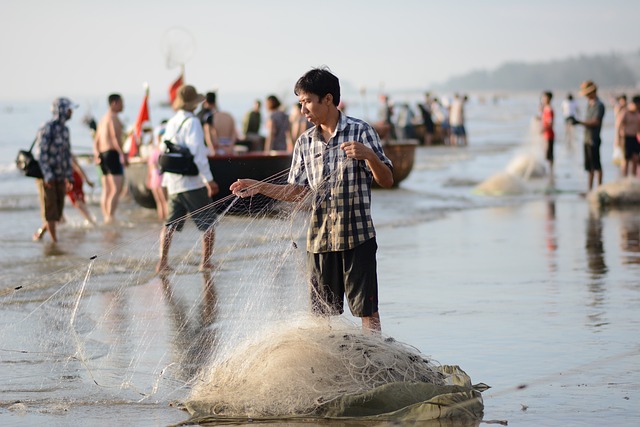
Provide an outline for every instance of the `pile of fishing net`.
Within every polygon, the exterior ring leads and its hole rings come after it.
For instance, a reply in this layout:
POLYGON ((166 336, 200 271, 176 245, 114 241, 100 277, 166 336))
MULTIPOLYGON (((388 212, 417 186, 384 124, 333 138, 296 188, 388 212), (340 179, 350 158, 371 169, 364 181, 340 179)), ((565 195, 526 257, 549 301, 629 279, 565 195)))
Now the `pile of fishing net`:
POLYGON ((640 181, 635 178, 625 178, 617 181, 606 183, 598 187, 589 193, 588 198, 590 202, 600 205, 607 206, 640 205, 640 181))
POLYGON ((281 326, 279 331, 269 333, 247 345, 237 349, 225 359, 215 363, 196 385, 184 406, 193 416, 188 422, 255 421, 267 421, 318 418, 351 418, 381 420, 412 421, 451 418, 478 420, 482 418, 483 406, 480 387, 471 385, 469 377, 457 366, 439 366, 412 348, 379 334, 363 333, 360 329, 342 322, 309 319, 292 326, 281 326))
POLYGON ((544 162, 537 156, 533 154, 520 154, 511 160, 507 166, 506 171, 511 174, 522 178, 526 180, 534 178, 540 178, 545 176, 547 172, 544 162))
POLYGON ((512 174, 508 172, 499 172, 486 179, 474 188, 474 193, 489 196, 499 196, 520 195, 528 192, 529 188, 524 180, 520 176, 512 174))

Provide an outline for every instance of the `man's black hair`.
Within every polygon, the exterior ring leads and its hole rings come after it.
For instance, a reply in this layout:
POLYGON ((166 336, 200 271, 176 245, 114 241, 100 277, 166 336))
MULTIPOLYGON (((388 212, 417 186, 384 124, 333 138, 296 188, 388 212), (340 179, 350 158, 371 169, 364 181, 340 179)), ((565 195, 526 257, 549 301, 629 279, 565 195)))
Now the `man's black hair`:
POLYGON ((269 95, 267 98, 267 100, 271 105, 272 108, 277 109, 281 106, 281 104, 278 98, 274 95, 269 95))
POLYGON ((209 104, 216 104, 216 93, 214 92, 207 92, 205 96, 206 102, 209 104))
POLYGON ((122 99, 121 95, 116 93, 115 93, 108 95, 108 104, 110 105, 114 102, 118 101, 122 99))
POLYGON ((321 101, 327 94, 331 94, 333 98, 333 104, 337 107, 340 101, 340 89, 339 80, 335 75, 331 73, 327 67, 320 68, 314 68, 303 75, 296 83, 294 89, 294 93, 297 97, 301 93, 317 94, 321 101))

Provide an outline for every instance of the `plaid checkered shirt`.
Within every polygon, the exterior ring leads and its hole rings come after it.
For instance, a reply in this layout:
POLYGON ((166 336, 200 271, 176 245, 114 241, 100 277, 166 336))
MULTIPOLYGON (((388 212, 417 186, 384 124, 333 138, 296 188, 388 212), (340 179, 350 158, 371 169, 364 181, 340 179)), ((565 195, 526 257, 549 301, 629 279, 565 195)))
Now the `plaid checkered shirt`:
POLYGON ((307 236, 307 251, 316 253, 349 250, 376 236, 370 213, 371 189, 373 175, 366 161, 347 158, 345 152, 339 148, 343 142, 358 141, 372 149, 383 162, 392 168, 392 163, 384 154, 377 132, 367 122, 341 114, 334 135, 326 143, 319 128, 313 127, 300 136, 295 145, 288 183, 309 187, 313 194, 312 213, 307 236))

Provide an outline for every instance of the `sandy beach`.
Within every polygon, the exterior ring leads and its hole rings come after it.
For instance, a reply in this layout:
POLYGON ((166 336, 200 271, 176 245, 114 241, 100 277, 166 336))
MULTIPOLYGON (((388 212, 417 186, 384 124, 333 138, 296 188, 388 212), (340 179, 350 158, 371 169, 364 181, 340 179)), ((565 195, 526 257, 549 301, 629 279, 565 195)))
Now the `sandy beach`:
MULTIPOLYGON (((527 183, 528 192, 515 196, 489 197, 474 193, 475 185, 501 170, 519 153, 532 153, 530 123, 536 107, 536 96, 526 95, 505 101, 506 105, 484 105, 472 102, 469 107, 470 147, 419 147, 413 172, 398 190, 374 190, 373 215, 378 234, 378 266, 383 334, 405 343, 442 364, 460 365, 474 380, 492 386, 483 393, 486 421, 502 421, 511 426, 636 426, 640 420, 640 341, 637 334, 640 316, 640 208, 601 209, 588 203, 580 194, 586 186, 580 142, 565 144, 559 130, 555 186, 550 190, 547 177, 527 183)), ((175 240, 171 256, 182 261, 180 272, 165 283, 154 275, 160 225, 153 212, 139 208, 130 199, 122 204, 119 227, 84 227, 77 212, 68 207, 68 223, 61 228, 59 245, 29 240, 40 221, 31 188, 8 167, 2 175, 24 187, 1 194, 2 206, 0 300, 0 425, 121 425, 164 426, 187 420, 188 414, 170 405, 188 394, 190 373, 206 364, 212 351, 225 351, 242 341, 244 331, 280 319, 283 311, 304 310, 306 295, 299 251, 292 249, 291 240, 304 249, 304 225, 293 220, 283 225, 275 218, 225 217, 218 228, 216 256, 220 269, 208 277, 197 271, 199 249, 193 228, 175 240), (269 233, 278 233, 280 246, 270 244, 269 233), (273 254, 281 254, 282 262, 274 264, 273 254), (271 283, 268 289, 256 289, 262 283, 271 283)), ((612 142, 611 115, 603 128, 605 181, 614 180, 617 172, 608 160, 612 142)))

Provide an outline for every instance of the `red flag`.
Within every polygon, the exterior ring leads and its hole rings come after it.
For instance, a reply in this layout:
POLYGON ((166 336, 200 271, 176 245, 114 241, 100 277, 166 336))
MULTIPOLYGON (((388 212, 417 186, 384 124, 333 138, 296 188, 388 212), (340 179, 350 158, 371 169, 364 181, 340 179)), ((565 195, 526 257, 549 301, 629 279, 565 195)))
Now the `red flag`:
POLYGON ((129 158, 136 156, 138 153, 141 142, 142 130, 143 124, 145 121, 149 121, 148 102, 148 98, 149 90, 146 86, 145 95, 137 117, 134 127, 130 148, 128 154, 129 158))
POLYGON ((174 104, 173 103, 177 95, 177 91, 179 87, 183 85, 183 74, 181 73, 177 79, 171 85, 169 89, 169 96, 170 104, 174 104))

